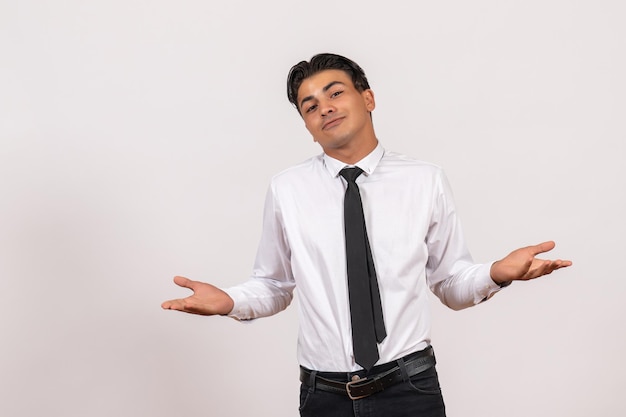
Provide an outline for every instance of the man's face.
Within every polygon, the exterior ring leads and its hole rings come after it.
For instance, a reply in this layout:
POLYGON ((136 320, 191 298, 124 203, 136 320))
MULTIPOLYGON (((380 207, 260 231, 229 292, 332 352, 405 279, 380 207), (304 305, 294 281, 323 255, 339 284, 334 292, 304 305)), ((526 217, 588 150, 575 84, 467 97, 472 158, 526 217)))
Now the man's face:
POLYGON ((303 80, 298 92, 298 106, 306 126, 316 142, 320 144, 324 150, 332 156, 333 151, 356 146, 360 143, 366 143, 374 138, 373 128, 370 113, 375 107, 374 97, 371 89, 360 92, 355 88, 350 77, 346 72, 339 70, 325 70, 303 80))

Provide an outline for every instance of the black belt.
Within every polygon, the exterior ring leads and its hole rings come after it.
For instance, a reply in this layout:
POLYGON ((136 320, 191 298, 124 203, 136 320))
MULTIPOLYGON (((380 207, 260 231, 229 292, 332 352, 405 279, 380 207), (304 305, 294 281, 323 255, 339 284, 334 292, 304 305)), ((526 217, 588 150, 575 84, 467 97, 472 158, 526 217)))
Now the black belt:
MULTIPOLYGON (((346 395, 353 400, 360 399, 371 395, 381 391, 410 377, 418 374, 434 366, 436 362, 432 347, 429 347, 421 351, 408 355, 401 359, 385 364, 377 366, 372 369, 372 375, 345 382, 334 380, 327 377, 329 373, 320 373, 300 367, 300 380, 305 386, 310 386, 312 382, 311 379, 313 374, 315 389, 346 395)), ((343 373, 344 378, 348 373, 343 373)))

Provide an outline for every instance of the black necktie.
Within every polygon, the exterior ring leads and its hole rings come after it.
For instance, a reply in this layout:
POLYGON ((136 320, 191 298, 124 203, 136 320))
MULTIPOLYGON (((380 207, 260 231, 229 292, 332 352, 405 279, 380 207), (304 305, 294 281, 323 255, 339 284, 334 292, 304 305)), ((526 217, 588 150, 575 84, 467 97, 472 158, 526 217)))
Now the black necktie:
POLYGON ((353 345, 355 361, 366 370, 370 370, 379 359, 377 344, 383 341, 386 336, 378 284, 368 239, 359 189, 355 181, 363 171, 359 167, 341 169, 340 175, 345 178, 348 184, 345 195, 344 206, 344 215, 348 282, 350 309, 351 314, 353 345))

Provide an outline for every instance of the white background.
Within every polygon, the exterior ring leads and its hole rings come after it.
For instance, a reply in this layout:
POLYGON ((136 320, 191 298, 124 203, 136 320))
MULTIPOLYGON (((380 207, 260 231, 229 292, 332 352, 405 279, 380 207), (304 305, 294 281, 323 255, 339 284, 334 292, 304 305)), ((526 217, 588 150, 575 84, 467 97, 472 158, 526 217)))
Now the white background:
POLYGON ((177 274, 229 287, 249 276, 259 236, 264 192, 273 174, 320 152, 286 98, 285 79, 290 66, 319 52, 337 52, 356 60, 365 70, 378 100, 373 120, 384 147, 444 166, 453 187, 470 247, 478 263, 500 258, 514 248, 554 238, 558 245, 552 256, 572 259, 575 266, 534 282, 515 284, 484 305, 460 312, 448 311, 433 298, 433 340, 449 416, 574 417, 625 415, 626 353, 623 259, 626 248, 625 202, 626 7, 622 1, 341 1, 295 2, 291 1, 133 0, 88 1, 0 0, 0 391, 0 416, 296 416, 299 384, 295 352, 297 324, 294 305, 281 314, 245 326, 227 318, 207 318, 160 310, 162 300, 188 295, 170 281, 177 274))

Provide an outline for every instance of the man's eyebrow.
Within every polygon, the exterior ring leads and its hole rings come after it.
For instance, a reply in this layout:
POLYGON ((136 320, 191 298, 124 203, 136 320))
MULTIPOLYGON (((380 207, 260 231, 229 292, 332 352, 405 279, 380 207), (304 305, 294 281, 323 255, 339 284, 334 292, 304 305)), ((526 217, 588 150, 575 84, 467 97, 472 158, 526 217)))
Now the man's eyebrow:
MULTIPOLYGON (((335 85, 338 84, 345 85, 343 82, 339 81, 332 81, 324 87, 323 87, 322 91, 325 92, 327 91, 335 85)), ((311 95, 304 97, 300 102, 300 108, 302 108, 305 102, 312 100, 315 97, 312 95, 311 95)))

